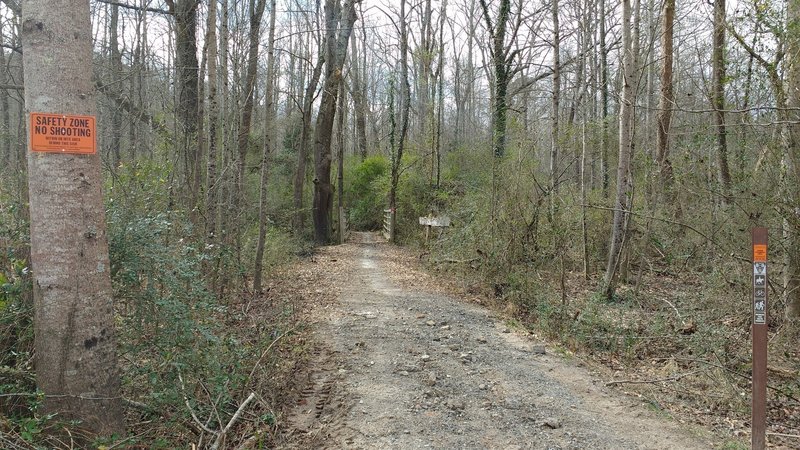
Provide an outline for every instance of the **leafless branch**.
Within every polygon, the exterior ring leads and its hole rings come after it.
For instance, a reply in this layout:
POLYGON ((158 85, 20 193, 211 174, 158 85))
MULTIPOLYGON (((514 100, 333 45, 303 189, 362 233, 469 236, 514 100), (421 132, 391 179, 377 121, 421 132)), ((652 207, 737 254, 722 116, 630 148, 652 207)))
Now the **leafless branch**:
MULTIPOLYGON (((172 15, 172 11, 157 8, 143 7, 135 5, 131 5, 126 3, 109 0, 97 0, 98 2, 127 9, 150 12, 160 14, 168 15, 172 15)), ((7 3, 8 0, 2 0, 7 3)))

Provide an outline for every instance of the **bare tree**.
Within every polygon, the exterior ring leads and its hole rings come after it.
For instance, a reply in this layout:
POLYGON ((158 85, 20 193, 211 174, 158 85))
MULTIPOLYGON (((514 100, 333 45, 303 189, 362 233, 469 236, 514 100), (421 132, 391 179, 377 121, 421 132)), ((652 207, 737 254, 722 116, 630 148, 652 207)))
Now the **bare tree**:
POLYGON ((725 120, 725 99, 724 86, 726 74, 724 54, 725 48, 725 0, 714 0, 714 27, 712 49, 712 81, 711 98, 714 111, 714 118, 716 130, 716 148, 718 179, 722 193, 723 202, 728 204, 731 187, 731 179, 728 162, 727 135, 725 120))
MULTIPOLYGON (((488 32, 491 40, 490 53, 493 69, 493 82, 494 90, 492 114, 492 145, 495 157, 501 158, 505 153, 508 104, 507 94, 509 82, 520 69, 513 64, 521 51, 513 48, 513 38, 510 43, 506 44, 506 36, 508 28, 508 23, 511 17, 511 0, 500 0, 496 18, 493 20, 485 0, 480 0, 480 3, 488 32)), ((521 14, 516 14, 517 20, 511 27, 512 36, 517 33, 521 19, 521 14)))
MULTIPOLYGON (((295 231, 299 231, 303 229, 306 215, 304 211, 304 192, 306 177, 306 165, 308 157, 308 150, 310 137, 312 132, 311 127, 312 109, 323 68, 324 68, 326 55, 324 46, 321 43, 322 39, 318 36, 319 45, 318 50, 318 55, 316 63, 313 67, 309 81, 305 88, 302 104, 302 124, 300 141, 298 148, 297 165, 294 178, 293 200, 294 210, 293 226, 295 231)), ((317 27, 318 31, 322 28, 317 27)))
POLYGON ((633 132, 634 108, 637 85, 637 76, 635 64, 636 58, 636 48, 632 34, 632 29, 638 28, 638 15, 636 20, 632 21, 631 0, 623 0, 622 37, 623 66, 622 71, 622 92, 620 102, 619 129, 619 150, 617 176, 617 185, 610 245, 606 270, 601 291, 605 298, 612 298, 616 289, 616 277, 628 230, 628 224, 632 202, 632 197, 633 180, 631 170, 631 160, 633 152, 634 139, 633 132))
MULTIPOLYGON (((395 144, 395 120, 392 116, 392 126, 390 142, 391 152, 391 176, 388 200, 391 220, 389 241, 394 242, 396 238, 397 228, 396 224, 397 192, 401 171, 401 167, 409 125, 410 106, 411 102, 410 87, 408 79, 408 39, 406 9, 406 0, 400 0, 399 24, 400 44, 399 54, 400 98, 399 112, 400 116, 400 127, 399 134, 396 138, 396 148, 395 144)), ((393 117, 395 112, 390 109, 390 113, 393 117)))
MULTIPOLYGON (((265 8, 266 0, 250 0, 248 10, 250 22, 247 41, 248 47, 244 87, 244 103, 241 110, 241 118, 238 133, 237 146, 238 152, 237 156, 236 191, 234 198, 234 210, 235 214, 241 214, 241 208, 245 201, 245 183, 247 154, 250 146, 250 137, 258 64, 258 54, 260 42, 261 23, 265 8)), ((237 232, 237 254, 240 250, 239 237, 240 233, 237 232)))
MULTIPOLYGON (((367 105, 365 101, 365 75, 361 75, 361 64, 360 57, 366 58, 366 48, 364 48, 360 54, 357 34, 353 34, 352 41, 351 64, 350 74, 351 82, 351 89, 354 106, 355 126, 358 152, 362 160, 366 158, 368 153, 366 118, 367 115, 366 110, 367 105)), ((366 66, 366 59, 364 59, 363 66, 366 66)))
POLYGON ((798 232, 798 211, 797 206, 800 201, 800 191, 797 182, 800 171, 800 2, 790 0, 787 4, 786 48, 787 60, 786 77, 788 95, 787 97, 786 122, 790 124, 784 137, 787 149, 785 160, 789 167, 789 177, 784 183, 784 190, 789 201, 789 218, 784 223, 784 227, 788 229, 788 242, 787 249, 788 253, 785 286, 787 305, 786 316, 796 321, 800 316, 800 236, 798 232))
MULTIPOLYGON (((116 343, 105 217, 101 190, 102 180, 99 155, 55 154, 28 152, 29 170, 31 229, 31 259, 33 270, 37 388, 43 393, 45 413, 57 413, 62 420, 77 420, 92 433, 110 436, 124 431, 116 353, 116 343)), ((92 55, 88 0, 26 0, 21 42, 24 48, 25 102, 29 112, 64 114, 94 115, 96 107, 90 62, 92 55)))
POLYGON ((201 180, 200 171, 202 157, 198 143, 199 103, 199 63, 197 57, 197 41, 196 37, 198 0, 166 0, 175 22, 176 46, 176 72, 178 88, 178 104, 176 108, 179 129, 178 146, 184 171, 184 179, 189 189, 190 203, 190 210, 196 205, 201 180))
POLYGON ((260 172, 259 221, 259 230, 256 251, 253 282, 254 286, 254 292, 259 293, 261 292, 264 249, 266 241, 267 215, 267 184, 269 165, 269 155, 276 146, 275 109, 274 103, 275 79, 275 26, 277 13, 276 6, 276 0, 270 0, 270 19, 267 54, 267 71, 265 91, 266 99, 265 136, 260 172))
POLYGON ((661 83, 658 112, 657 149, 656 157, 660 175, 660 196, 670 192, 673 181, 673 171, 671 162, 669 158, 670 146, 669 137, 674 100, 673 77, 673 44, 675 9, 675 0, 664 0, 662 7, 662 44, 663 58, 661 74, 661 83))
POLYGON ((208 241, 213 242, 217 238, 218 196, 217 175, 218 145, 218 132, 219 110, 217 63, 218 54, 217 47, 217 0, 209 0, 207 20, 207 28, 205 40, 208 47, 207 63, 208 67, 208 141, 206 193, 206 235, 208 241))
POLYGON ((598 18, 600 26, 599 34, 600 70, 601 117, 602 125, 600 137, 600 174, 602 190, 604 198, 607 198, 609 194, 609 163, 608 159, 609 125, 609 118, 608 64, 607 60, 608 56, 606 20, 606 16, 607 10, 605 0, 599 0, 599 7, 598 18))
MULTIPOLYGON (((561 86, 560 47, 559 12, 559 4, 558 0, 552 0, 551 9, 553 25, 553 44, 552 69, 553 73, 552 80, 553 84, 552 97, 551 126, 550 176, 550 188, 553 193, 557 192, 558 187, 559 157, 559 117, 561 86)), ((551 201, 551 205, 555 203, 551 201)))

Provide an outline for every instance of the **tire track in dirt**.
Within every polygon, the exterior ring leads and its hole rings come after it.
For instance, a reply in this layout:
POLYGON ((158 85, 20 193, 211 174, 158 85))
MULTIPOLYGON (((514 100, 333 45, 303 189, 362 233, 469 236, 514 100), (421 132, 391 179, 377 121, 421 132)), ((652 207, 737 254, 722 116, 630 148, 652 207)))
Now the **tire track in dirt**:
POLYGON ((288 418, 299 437, 289 448, 376 448, 616 449, 696 449, 713 447, 712 436, 656 415, 633 398, 620 397, 573 363, 547 353, 543 345, 510 331, 491 311, 453 298, 391 282, 388 270, 398 270, 390 260, 384 244, 377 244, 373 235, 356 235, 363 242, 325 249, 318 257, 337 260, 348 268, 337 304, 317 311, 322 317, 314 332, 318 345, 305 388, 288 418))

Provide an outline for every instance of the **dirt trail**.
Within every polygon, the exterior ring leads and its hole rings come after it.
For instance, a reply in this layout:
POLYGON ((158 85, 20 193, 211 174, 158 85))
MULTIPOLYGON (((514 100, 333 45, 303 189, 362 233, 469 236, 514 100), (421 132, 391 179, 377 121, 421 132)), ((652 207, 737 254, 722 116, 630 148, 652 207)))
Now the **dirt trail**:
POLYGON ((330 260, 343 267, 345 279, 338 300, 315 311, 319 319, 314 332, 318 345, 306 387, 288 418, 297 436, 288 447, 439 449, 481 448, 502 449, 697 449, 713 447, 711 436, 656 414, 636 399, 615 394, 573 360, 567 360, 551 353, 544 345, 509 329, 497 316, 482 307, 398 281, 401 269, 391 261, 389 249, 373 234, 357 234, 357 242, 324 250, 317 258, 330 260))

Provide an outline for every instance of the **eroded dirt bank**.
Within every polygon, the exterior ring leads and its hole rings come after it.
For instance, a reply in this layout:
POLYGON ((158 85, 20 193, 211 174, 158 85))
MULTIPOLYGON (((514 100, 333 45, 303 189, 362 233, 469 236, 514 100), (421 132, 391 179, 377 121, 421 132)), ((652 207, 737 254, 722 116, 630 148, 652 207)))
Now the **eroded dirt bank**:
POLYGON ((320 304, 313 310, 315 351, 303 390, 288 415, 289 433, 286 448, 371 448, 621 449, 698 449, 714 447, 711 435, 651 412, 642 402, 610 391, 577 362, 553 354, 546 346, 510 329, 488 309, 430 290, 414 279, 423 275, 393 261, 389 250, 374 235, 360 234, 351 244, 323 249, 316 257, 319 270, 325 270, 338 294, 335 301, 320 304))

